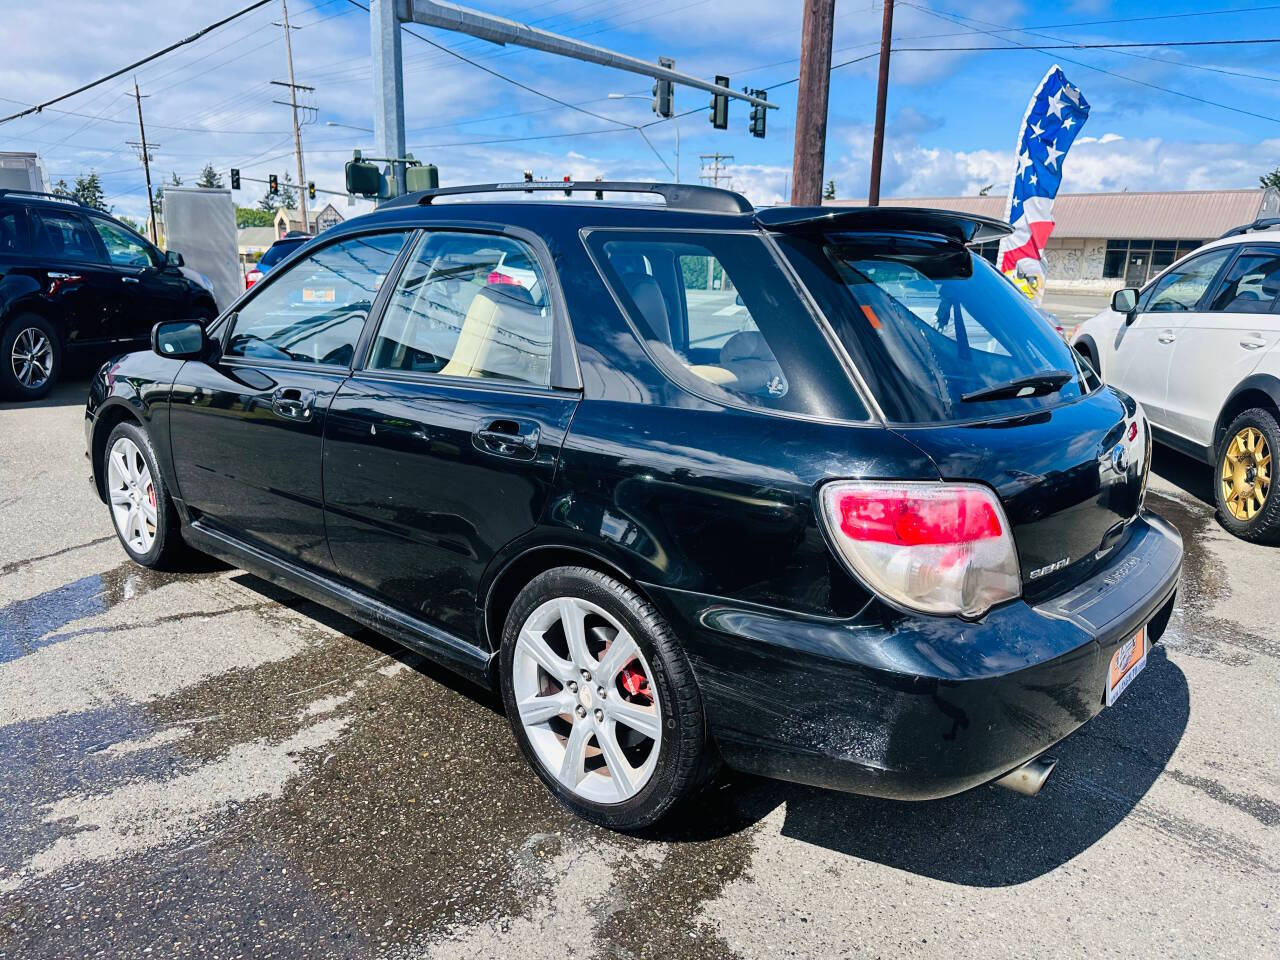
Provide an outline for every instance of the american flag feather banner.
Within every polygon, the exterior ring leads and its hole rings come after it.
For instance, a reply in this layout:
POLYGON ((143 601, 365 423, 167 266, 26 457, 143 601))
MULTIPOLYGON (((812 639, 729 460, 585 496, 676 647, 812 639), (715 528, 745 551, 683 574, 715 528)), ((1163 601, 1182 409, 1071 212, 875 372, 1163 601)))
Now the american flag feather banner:
POLYGON ((1052 210, 1062 177, 1063 160, 1089 115, 1090 107, 1078 88, 1070 83, 1059 66, 1054 65, 1046 74, 1031 98, 1019 135, 1016 165, 1008 196, 1006 218, 1014 232, 1000 241, 998 264, 1003 273, 1014 273, 1022 260, 1033 260, 1033 272, 1039 273, 1045 244, 1054 226, 1052 210))

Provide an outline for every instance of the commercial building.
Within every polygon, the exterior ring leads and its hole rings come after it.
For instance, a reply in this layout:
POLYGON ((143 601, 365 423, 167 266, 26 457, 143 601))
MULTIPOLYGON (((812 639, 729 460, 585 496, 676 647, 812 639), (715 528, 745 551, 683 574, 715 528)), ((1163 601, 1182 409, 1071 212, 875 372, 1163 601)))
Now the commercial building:
MULTIPOLYGON (((1056 225, 1045 249, 1047 285, 1050 289, 1108 291, 1124 286, 1139 286, 1181 256, 1230 229, 1265 215, 1280 216, 1276 192, 1259 189, 1059 194, 1053 207, 1056 225)), ((882 199, 882 206, 930 207, 968 212, 1003 220, 1006 197, 992 195, 969 197, 915 197, 882 199)), ((983 244, 982 255, 995 262, 997 243, 983 244)), ((861 201, 835 200, 828 203, 858 205, 861 201)))

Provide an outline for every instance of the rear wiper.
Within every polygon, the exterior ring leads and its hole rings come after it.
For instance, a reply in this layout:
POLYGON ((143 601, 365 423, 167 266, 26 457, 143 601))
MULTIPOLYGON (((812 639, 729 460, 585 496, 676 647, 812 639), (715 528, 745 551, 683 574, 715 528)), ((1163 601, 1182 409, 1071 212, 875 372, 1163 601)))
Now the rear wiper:
POLYGON ((1034 396, 1057 392, 1076 375, 1066 370, 1051 370, 1013 379, 961 395, 961 401, 966 402, 979 402, 1013 397, 1034 396))

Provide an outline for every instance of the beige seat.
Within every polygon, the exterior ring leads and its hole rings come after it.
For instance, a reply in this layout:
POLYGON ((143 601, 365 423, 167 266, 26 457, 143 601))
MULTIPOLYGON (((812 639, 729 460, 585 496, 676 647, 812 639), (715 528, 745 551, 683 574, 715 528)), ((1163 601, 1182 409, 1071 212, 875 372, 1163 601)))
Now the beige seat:
POLYGON ((439 372, 444 375, 475 378, 491 377, 549 384, 550 335, 549 326, 540 309, 534 305, 528 291, 521 287, 489 285, 480 289, 473 299, 464 320, 451 358, 439 372))

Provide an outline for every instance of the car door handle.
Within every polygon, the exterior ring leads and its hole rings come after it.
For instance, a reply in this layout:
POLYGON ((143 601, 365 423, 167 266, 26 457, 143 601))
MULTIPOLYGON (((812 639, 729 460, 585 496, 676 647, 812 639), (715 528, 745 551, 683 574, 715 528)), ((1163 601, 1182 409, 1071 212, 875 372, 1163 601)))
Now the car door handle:
POLYGON ((537 424, 509 419, 498 419, 490 422, 473 432, 473 445, 481 451, 513 459, 530 460, 536 457, 540 435, 540 430, 537 424))
POLYGON ((273 395, 271 406, 274 413, 284 418, 294 420, 306 420, 310 418, 315 395, 313 391, 289 387, 277 389, 273 395))
POLYGON ((1176 339, 1176 335, 1170 330, 1165 330, 1157 337, 1159 343, 1166 344, 1173 343, 1176 339))
POLYGON ((138 278, 134 277, 126 276, 122 277, 122 281, 126 283, 132 283, 136 284, 140 282, 138 278))
POLYGON ((1239 340, 1240 346, 1248 350, 1255 350, 1266 346, 1266 340, 1259 337, 1247 337, 1239 340))

